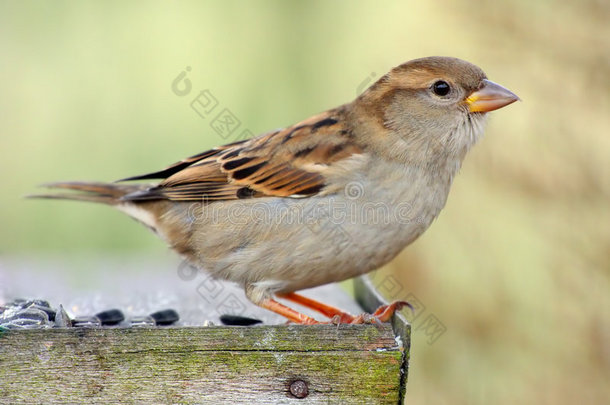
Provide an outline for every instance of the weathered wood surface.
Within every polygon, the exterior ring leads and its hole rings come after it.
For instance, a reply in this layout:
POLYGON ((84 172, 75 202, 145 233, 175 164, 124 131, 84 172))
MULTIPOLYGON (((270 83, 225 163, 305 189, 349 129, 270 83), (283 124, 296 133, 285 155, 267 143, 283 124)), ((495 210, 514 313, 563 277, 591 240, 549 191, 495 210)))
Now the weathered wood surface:
POLYGON ((397 404, 404 382, 406 356, 390 325, 380 325, 302 326, 292 325, 249 327, 90 329, 5 330, 0 332, 0 403, 199 403, 203 404, 244 403, 286 404, 295 403, 322 404, 397 404), (308 395, 300 400, 291 394, 290 386, 296 379, 307 383, 308 395))
MULTIPOLYGON (((399 403, 402 404, 405 399, 408 377, 411 342, 411 325, 401 312, 396 312, 392 319, 392 327, 396 337, 398 345, 402 348, 403 357, 402 362, 403 365, 400 371, 400 382, 399 403)), ((387 299, 380 294, 375 287, 369 275, 365 275, 354 280, 354 290, 357 301, 367 312, 373 312, 375 308, 387 304, 387 299)))

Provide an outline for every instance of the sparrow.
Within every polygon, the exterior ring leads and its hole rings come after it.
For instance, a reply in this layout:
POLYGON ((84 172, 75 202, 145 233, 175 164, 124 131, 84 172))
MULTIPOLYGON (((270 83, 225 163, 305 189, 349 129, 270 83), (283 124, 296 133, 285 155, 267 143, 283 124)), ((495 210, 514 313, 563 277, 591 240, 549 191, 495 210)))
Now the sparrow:
POLYGON ((127 178, 113 183, 83 182, 63 182, 48 184, 49 188, 69 190, 62 193, 34 196, 95 202, 111 205, 147 226, 192 265, 216 278, 240 284, 251 302, 300 324, 385 322, 407 302, 399 301, 381 307, 372 314, 353 315, 334 307, 302 296, 296 291, 359 276, 376 269, 388 262, 426 230, 444 207, 452 182, 466 154, 482 135, 487 113, 517 101, 518 97, 507 89, 489 80, 480 68, 466 61, 450 57, 428 57, 410 61, 395 67, 351 102, 321 113, 291 126, 218 147, 187 158, 156 172, 127 178), (319 321, 287 306, 277 299, 286 300, 312 309, 331 320, 319 321))

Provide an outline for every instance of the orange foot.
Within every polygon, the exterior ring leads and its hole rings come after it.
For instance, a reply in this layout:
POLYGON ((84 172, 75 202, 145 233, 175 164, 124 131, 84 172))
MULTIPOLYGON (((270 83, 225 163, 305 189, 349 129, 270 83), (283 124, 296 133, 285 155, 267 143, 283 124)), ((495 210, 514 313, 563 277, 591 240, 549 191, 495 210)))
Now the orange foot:
POLYGON ((260 306, 277 313, 287 318, 294 323, 310 325, 317 324, 358 324, 388 322, 396 311, 406 306, 412 307, 408 302, 402 301, 396 301, 388 305, 384 305, 380 307, 372 314, 364 313, 358 316, 354 316, 337 308, 311 299, 295 293, 288 293, 280 296, 283 298, 299 304, 322 314, 331 319, 330 321, 319 321, 306 315, 296 311, 272 299, 267 299, 260 303, 260 306))
POLYGON ((395 301, 388 305, 383 305, 378 308, 373 314, 364 313, 353 318, 350 323, 353 324, 374 323, 381 322, 386 322, 390 321, 393 315, 396 311, 401 309, 406 306, 407 306, 413 310, 412 306, 408 302, 404 301, 395 301))

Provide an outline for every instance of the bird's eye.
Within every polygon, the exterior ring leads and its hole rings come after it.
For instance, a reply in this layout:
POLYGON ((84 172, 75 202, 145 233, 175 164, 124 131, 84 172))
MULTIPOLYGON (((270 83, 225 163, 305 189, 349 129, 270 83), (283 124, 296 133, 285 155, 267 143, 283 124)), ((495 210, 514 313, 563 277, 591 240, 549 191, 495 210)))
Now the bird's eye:
POLYGON ((433 84, 432 88, 435 94, 439 96, 445 96, 450 93, 451 88, 450 86, 447 82, 440 80, 438 81, 437 81, 433 84))

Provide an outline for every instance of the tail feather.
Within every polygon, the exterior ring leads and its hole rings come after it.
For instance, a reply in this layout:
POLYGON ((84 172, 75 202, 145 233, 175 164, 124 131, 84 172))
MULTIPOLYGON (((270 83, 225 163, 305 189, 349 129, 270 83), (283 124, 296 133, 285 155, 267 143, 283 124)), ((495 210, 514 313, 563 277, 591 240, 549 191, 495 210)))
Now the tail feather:
POLYGON ((84 201, 115 205, 121 203, 121 198, 128 194, 142 190, 148 187, 148 185, 136 184, 129 185, 108 183, 92 182, 59 182, 55 183, 48 183, 41 186, 52 189, 72 190, 76 193, 58 193, 29 195, 28 198, 35 198, 58 199, 84 201))

